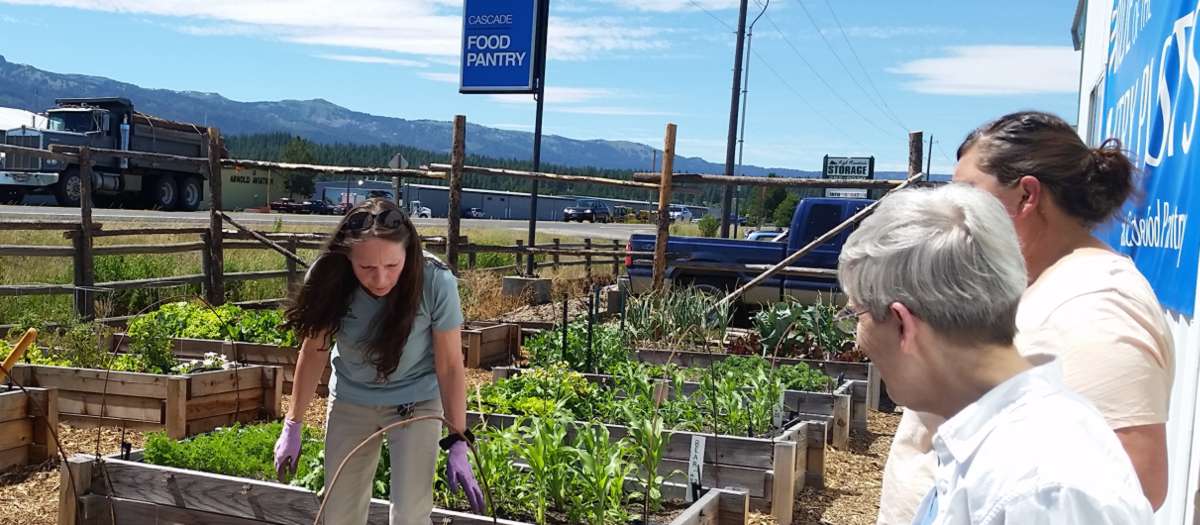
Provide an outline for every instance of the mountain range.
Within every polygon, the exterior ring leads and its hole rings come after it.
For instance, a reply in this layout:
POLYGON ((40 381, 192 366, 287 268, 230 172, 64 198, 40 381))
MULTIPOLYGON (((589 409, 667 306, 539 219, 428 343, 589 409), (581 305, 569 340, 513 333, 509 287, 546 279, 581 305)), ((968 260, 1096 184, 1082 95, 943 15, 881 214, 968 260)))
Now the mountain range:
MULTIPOLYGON (((49 72, 28 65, 9 62, 0 55, 0 106, 40 112, 52 107, 57 97, 117 96, 129 98, 139 111, 172 120, 216 125, 224 135, 276 132, 282 131, 322 143, 399 144, 436 152, 449 152, 451 125, 450 121, 414 120, 374 115, 350 110, 323 99, 250 102, 234 101, 215 93, 144 88, 133 84, 98 76, 49 72)), ((542 144, 542 162, 556 165, 618 169, 647 170, 655 155, 662 156, 652 147, 634 142, 605 140, 582 140, 544 134, 542 144)), ((532 133, 494 128, 468 123, 468 151, 473 154, 502 159, 529 159, 532 148, 532 133)), ((696 157, 675 156, 676 172, 722 173, 725 166, 696 157)), ((817 177, 819 173, 785 168, 768 168, 746 165, 741 169, 744 175, 759 176, 774 173, 780 176, 817 177)), ((879 178, 894 178, 897 174, 876 173, 879 178)))

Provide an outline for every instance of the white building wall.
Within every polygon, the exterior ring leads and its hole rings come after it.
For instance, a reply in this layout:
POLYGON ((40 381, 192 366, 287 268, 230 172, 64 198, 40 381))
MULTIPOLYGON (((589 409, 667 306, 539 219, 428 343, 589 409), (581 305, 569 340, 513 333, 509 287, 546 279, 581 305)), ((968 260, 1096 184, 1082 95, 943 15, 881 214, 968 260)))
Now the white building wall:
MULTIPOLYGON (((1175 343, 1175 374, 1168 427, 1168 450, 1170 466, 1170 490, 1165 504, 1156 515, 1156 523, 1162 525, 1196 524, 1196 504, 1200 466, 1200 442, 1194 432, 1197 418, 1198 379, 1200 375, 1200 324, 1194 318, 1190 320, 1177 315, 1168 315, 1175 343)), ((1103 79, 1106 67, 1111 14, 1114 2, 1110 0, 1089 0, 1086 7, 1086 31, 1083 48, 1078 125, 1079 133, 1092 144, 1098 144, 1103 137, 1096 136, 1094 116, 1091 109, 1101 105, 1101 101, 1093 101, 1093 94, 1103 98, 1103 86, 1096 88, 1103 79)), ((1193 311, 1200 312, 1200 296, 1193 311)))

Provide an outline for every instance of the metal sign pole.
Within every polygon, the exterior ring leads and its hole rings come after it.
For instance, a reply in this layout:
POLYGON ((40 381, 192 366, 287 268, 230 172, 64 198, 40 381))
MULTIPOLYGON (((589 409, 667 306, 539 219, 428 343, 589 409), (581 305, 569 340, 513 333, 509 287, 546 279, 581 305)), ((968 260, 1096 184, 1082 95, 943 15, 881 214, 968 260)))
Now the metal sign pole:
MULTIPOLYGON (((543 109, 545 89, 545 74, 546 52, 549 0, 539 0, 538 5, 537 24, 538 40, 535 65, 537 78, 536 109, 532 165, 532 172, 540 172, 540 154, 542 135, 543 109)), ((530 213, 528 230, 527 245, 531 248, 536 247, 536 229, 538 214, 538 199, 539 179, 534 179, 531 186, 530 199, 530 213)), ((532 253, 526 260, 526 275, 532 277, 536 276, 535 258, 532 253)))

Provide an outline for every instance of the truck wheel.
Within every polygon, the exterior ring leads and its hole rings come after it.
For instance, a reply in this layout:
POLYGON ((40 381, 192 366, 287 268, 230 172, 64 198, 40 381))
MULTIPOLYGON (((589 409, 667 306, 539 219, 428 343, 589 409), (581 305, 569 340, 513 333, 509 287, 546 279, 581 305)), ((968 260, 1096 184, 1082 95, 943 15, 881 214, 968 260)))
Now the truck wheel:
POLYGON ((179 186, 179 190, 178 209, 182 211, 196 211, 200 206, 203 196, 203 183, 199 177, 195 176, 188 176, 183 178, 179 186))
POLYGON ((21 204, 25 195, 25 191, 21 189, 0 189, 0 204, 21 204))
POLYGON ((77 166, 71 166, 60 174, 58 183, 54 187, 53 191, 58 205, 68 207, 79 207, 81 198, 81 178, 77 166))
POLYGON ((155 178, 149 187, 149 204, 152 209, 165 210, 169 211, 175 209, 179 199, 179 190, 178 185, 174 177, 168 176, 160 176, 155 178))

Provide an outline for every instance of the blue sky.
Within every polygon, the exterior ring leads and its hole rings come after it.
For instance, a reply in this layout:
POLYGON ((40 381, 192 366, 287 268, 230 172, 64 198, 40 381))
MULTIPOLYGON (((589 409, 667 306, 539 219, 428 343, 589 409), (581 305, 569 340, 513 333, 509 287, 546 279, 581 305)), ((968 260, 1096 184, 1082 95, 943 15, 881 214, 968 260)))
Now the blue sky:
MULTIPOLYGON (((934 134, 933 172, 948 173, 957 144, 971 128, 1008 111, 1033 108, 1051 111, 1075 121, 1079 55, 1072 51, 1069 32, 1075 2, 1067 0, 923 1, 772 0, 753 32, 745 154, 746 164, 819 170, 822 155, 876 155, 878 170, 903 170, 907 162, 906 128, 934 134)), ((466 114, 470 122, 531 132, 535 111, 531 96, 462 95, 457 92, 462 0, 141 0, 0 0, 0 52, 9 60, 56 72, 101 75, 151 88, 213 92, 241 101, 323 98, 358 111, 412 119, 450 120, 454 114, 466 114)), ((552 0, 544 132, 580 139, 629 140, 660 147, 665 123, 679 124, 677 153, 724 162, 737 8, 737 0, 552 0)), ((757 13, 763 0, 750 0, 750 19, 757 13)))

